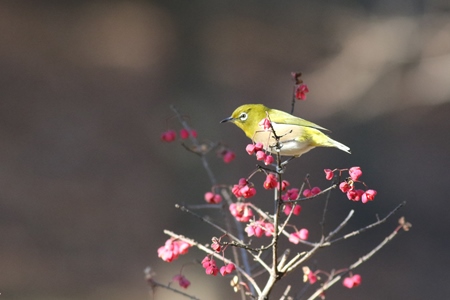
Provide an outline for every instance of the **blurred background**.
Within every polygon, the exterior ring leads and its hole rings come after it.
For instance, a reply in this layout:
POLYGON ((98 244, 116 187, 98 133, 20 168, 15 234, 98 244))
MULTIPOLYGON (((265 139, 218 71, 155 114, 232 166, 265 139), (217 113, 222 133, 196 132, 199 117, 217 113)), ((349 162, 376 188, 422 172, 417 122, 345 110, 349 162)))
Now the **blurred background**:
MULTIPOLYGON (((205 255, 194 249, 171 264, 161 262, 156 251, 168 238, 161 232, 166 228, 207 243, 217 232, 174 208, 174 203, 204 203, 203 194, 212 188, 197 156, 184 150, 179 141, 169 144, 160 142, 160 134, 169 128, 180 129, 168 105, 173 104, 187 117, 201 140, 222 141, 236 152, 236 160, 226 165, 212 153, 208 158, 219 183, 232 184, 251 173, 256 161, 244 152, 248 139, 232 124, 218 124, 239 105, 254 102, 289 111, 293 85, 290 72, 300 70, 310 90, 307 101, 297 103, 295 114, 332 130, 332 137, 352 148, 352 156, 335 149, 316 149, 290 164, 285 177, 297 186, 308 172, 312 185, 326 186, 323 168, 362 166, 364 181, 379 192, 375 202, 365 205, 349 202, 343 194, 334 192, 329 209, 328 230, 332 230, 353 208, 356 212, 345 233, 375 221, 404 200, 408 204, 386 223, 365 234, 320 252, 308 266, 325 270, 345 268, 374 247, 395 228, 398 218, 403 215, 413 224, 412 232, 402 233, 356 271, 364 278, 361 286, 351 291, 339 284, 327 293, 327 299, 416 299, 445 298, 450 292, 446 267, 449 263, 448 180, 450 144, 450 3, 444 0, 308 1, 183 1, 4 1, 0 5, 0 299, 151 299, 142 270, 151 265, 160 282, 169 282, 185 263, 183 273, 193 282, 188 291, 202 299, 239 299, 228 285, 230 278, 206 277, 201 266, 188 263, 205 255)), ((317 240, 324 199, 305 204, 295 226, 311 228, 311 240, 317 240)), ((279 286, 293 285, 293 292, 303 287, 300 271, 286 278, 279 286)), ((271 205, 272 194, 259 188, 257 201, 271 205)), ((158 289, 153 299, 183 299, 158 289)), ((274 300, 279 298, 281 289, 273 291, 274 300)), ((255 178, 257 186, 265 178, 255 178)))

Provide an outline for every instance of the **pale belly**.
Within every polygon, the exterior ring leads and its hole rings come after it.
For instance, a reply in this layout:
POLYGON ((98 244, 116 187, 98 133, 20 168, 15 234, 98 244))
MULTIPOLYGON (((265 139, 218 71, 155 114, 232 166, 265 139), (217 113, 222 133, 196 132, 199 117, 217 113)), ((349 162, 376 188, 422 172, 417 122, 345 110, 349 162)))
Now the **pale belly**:
MULTIPOLYGON (((299 156, 309 151, 314 148, 314 147, 307 144, 308 143, 294 141, 290 140, 292 141, 281 142, 280 145, 281 145, 280 154, 284 156, 299 156)), ((275 154, 277 151, 276 147, 272 146, 267 149, 267 150, 275 154)))
MULTIPOLYGON (((291 134, 286 134, 283 136, 281 136, 279 144, 281 146, 279 150, 281 155, 286 156, 299 156, 309 151, 315 147, 311 145, 310 140, 300 141, 293 139, 291 134)), ((264 145, 264 149, 273 153, 277 153, 276 141, 269 132, 265 132, 261 131, 256 133, 253 139, 255 143, 261 143, 264 145)))

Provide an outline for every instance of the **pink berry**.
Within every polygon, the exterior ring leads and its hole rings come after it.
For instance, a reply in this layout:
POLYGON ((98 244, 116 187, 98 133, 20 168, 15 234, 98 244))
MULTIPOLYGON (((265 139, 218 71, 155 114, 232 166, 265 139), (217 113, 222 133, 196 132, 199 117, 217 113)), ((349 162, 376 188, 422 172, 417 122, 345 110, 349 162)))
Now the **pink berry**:
POLYGON ((346 193, 351 190, 353 189, 353 185, 350 185, 348 182, 344 181, 345 182, 341 182, 339 186, 340 190, 344 193, 346 193))
POLYGON ((299 238, 303 240, 307 240, 309 235, 309 231, 306 229, 304 228, 300 230, 299 233, 299 238))
POLYGON ((262 143, 259 142, 255 144, 255 152, 260 151, 264 149, 264 147, 262 143))
POLYGON ((175 140, 176 138, 176 132, 173 130, 169 130, 161 134, 161 141, 167 142, 171 142, 175 140))
POLYGON ((360 167, 353 167, 349 169, 349 174, 352 180, 354 181, 358 181, 359 177, 362 175, 362 171, 361 171, 360 167))
POLYGON ((265 165, 269 165, 273 163, 274 161, 274 159, 272 155, 267 155, 265 159, 264 158, 264 163, 265 165))
POLYGON ((369 201, 373 201, 377 193, 377 191, 370 189, 366 191, 365 191, 361 198, 362 203, 367 203, 369 201))
POLYGON ((334 174, 332 170, 330 169, 324 169, 324 171, 326 175, 326 179, 328 180, 332 180, 334 176, 334 174))
POLYGON ((246 146, 246 150, 249 155, 251 155, 255 153, 255 145, 253 144, 249 144, 246 146))
POLYGON ((300 84, 296 86, 295 93, 295 98, 298 100, 306 100, 306 95, 309 91, 309 90, 306 84, 300 84))
POLYGON ((266 189, 273 189, 277 187, 277 183, 278 183, 276 178, 274 174, 273 173, 269 173, 266 177, 266 179, 263 184, 263 187, 266 189))
POLYGON ((229 150, 227 150, 223 156, 223 160, 225 163, 229 163, 235 159, 235 153, 229 150))
POLYGON ((322 190, 318 187, 313 187, 311 190, 311 194, 314 195, 319 194, 321 191, 322 190))
POLYGON ((263 127, 263 130, 267 131, 268 130, 271 128, 271 124, 269 119, 265 118, 263 119, 257 124, 261 127, 263 127))
POLYGON ((260 150, 256 152, 256 159, 259 161, 264 161, 266 157, 266 155, 264 151, 260 150))
POLYGON ((189 131, 184 128, 180 130, 180 136, 182 139, 186 139, 189 138, 189 131))

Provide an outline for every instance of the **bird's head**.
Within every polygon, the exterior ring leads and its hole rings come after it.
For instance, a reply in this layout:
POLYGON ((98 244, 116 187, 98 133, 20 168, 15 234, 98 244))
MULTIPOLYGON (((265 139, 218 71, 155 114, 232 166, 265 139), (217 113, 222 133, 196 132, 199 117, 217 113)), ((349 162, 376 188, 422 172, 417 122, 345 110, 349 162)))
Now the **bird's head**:
POLYGON ((262 119, 266 117, 266 113, 270 109, 261 104, 245 104, 235 109, 231 116, 221 121, 221 123, 227 122, 231 122, 243 130, 248 137, 251 138, 253 137, 256 130, 258 130, 258 124, 262 119))

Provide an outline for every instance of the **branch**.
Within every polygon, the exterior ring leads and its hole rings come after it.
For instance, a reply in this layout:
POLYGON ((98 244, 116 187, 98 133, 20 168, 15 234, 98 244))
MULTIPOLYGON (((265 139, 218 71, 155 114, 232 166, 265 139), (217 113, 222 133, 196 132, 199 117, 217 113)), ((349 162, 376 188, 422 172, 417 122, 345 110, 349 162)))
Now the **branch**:
POLYGON ((175 203, 175 207, 179 209, 184 212, 186 212, 197 218, 202 221, 205 222, 219 231, 228 236, 233 240, 241 244, 243 244, 243 241, 242 241, 226 230, 207 219, 198 214, 197 214, 186 207, 182 205, 176 204, 175 203))
MULTIPOLYGON (((199 155, 202 162, 202 164, 207 173, 212 185, 216 185, 217 181, 209 165, 205 155, 201 154, 202 155, 199 155)), ((191 129, 188 123, 184 120, 182 116, 174 105, 169 106, 171 109, 175 114, 178 120, 183 127, 191 133, 191 129)), ((196 148, 197 148, 201 147, 198 141, 194 136, 190 135, 190 139, 193 144, 196 148)), ((183 147, 187 148, 184 144, 183 147)), ((196 153, 200 154, 199 152, 196 153)))
POLYGON ((153 275, 150 267, 147 267, 144 271, 146 280, 152 290, 156 287, 160 287, 166 289, 190 299, 195 300, 200 300, 200 299, 196 297, 183 292, 177 289, 170 287, 170 285, 166 285, 158 282, 153 279, 154 275, 153 275))
MULTIPOLYGON (((356 269, 360 265, 368 260, 374 255, 397 235, 398 231, 403 228, 406 232, 411 227, 411 223, 402 224, 397 226, 393 232, 388 236, 377 246, 367 254, 360 258, 348 268, 348 270, 341 274, 333 278, 329 281, 324 283, 322 287, 318 289, 315 293, 308 298, 308 300, 312 300, 316 298, 333 285, 352 270, 356 269)), ((403 202, 400 206, 404 206, 403 202)), ((390 215, 394 212, 390 212, 392 213, 388 215, 390 215)))
POLYGON ((345 235, 344 236, 331 241, 325 244, 325 246, 329 246, 331 244, 339 241, 344 240, 357 235, 367 230, 379 225, 383 223, 403 206, 406 205, 406 201, 404 201, 395 208, 382 219, 375 222, 365 227, 345 235))

